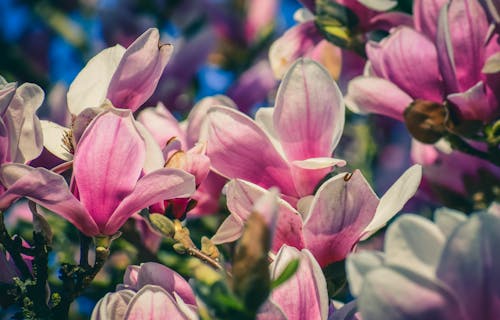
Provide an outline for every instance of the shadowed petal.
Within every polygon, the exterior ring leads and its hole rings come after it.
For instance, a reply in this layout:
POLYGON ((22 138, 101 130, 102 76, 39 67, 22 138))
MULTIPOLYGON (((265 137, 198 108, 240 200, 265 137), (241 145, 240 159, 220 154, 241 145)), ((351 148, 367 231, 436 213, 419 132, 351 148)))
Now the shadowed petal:
POLYGON ((94 308, 91 316, 91 320, 123 320, 129 303, 135 294, 135 292, 131 290, 121 290, 116 292, 108 293, 100 300, 98 302, 94 308))
POLYGON ((152 95, 167 63, 171 56, 174 48, 170 45, 161 45, 159 42, 159 30, 152 28, 143 33, 126 51, 123 56, 111 79, 106 97, 117 107, 135 111, 152 95))
POLYGON ((488 122, 494 119, 499 113, 498 107, 489 103, 487 94, 483 82, 481 81, 466 91, 464 92, 452 94, 447 96, 447 99, 453 103, 458 109, 460 116, 465 120, 480 120, 484 122, 488 122))
POLYGON ((416 30, 421 32, 428 36, 433 42, 436 38, 436 35, 440 8, 449 1, 445 0, 414 0, 413 7, 414 21, 416 30))
POLYGON ((63 140, 65 136, 68 136, 71 130, 51 121, 41 120, 41 125, 43 133, 44 139, 44 147, 51 153, 61 159, 67 161, 71 161, 73 158, 73 156, 68 150, 65 146, 63 140))
POLYGON ((291 176, 289 166, 274 147, 269 139, 259 126, 244 114, 226 107, 212 107, 208 114, 208 133, 207 154, 211 161, 213 170, 228 178, 238 178, 252 182, 264 188, 268 188, 278 186, 282 193, 293 196, 298 196, 291 176))
POLYGON ((362 232, 372 219, 374 215, 379 202, 377 197, 360 171, 356 170, 347 181, 345 173, 337 175, 324 183, 318 190, 311 205, 309 213, 305 219, 304 226, 304 235, 307 247, 315 256, 322 267, 330 263, 344 259, 358 241, 362 232))
POLYGON ((115 211, 109 219, 104 229, 105 234, 113 234, 124 224, 126 220, 136 212, 147 207, 164 200, 176 198, 186 198, 193 194, 195 190, 195 185, 194 176, 181 170, 175 169, 159 169, 148 174, 139 180, 132 191, 121 201, 115 211))
POLYGON ((451 294, 434 282, 422 276, 407 270, 402 269, 380 268, 369 273, 364 281, 361 293, 358 298, 358 304, 363 320, 376 320, 380 319, 397 320, 405 320, 409 319, 418 320, 438 319, 449 320, 466 320, 460 312, 460 305, 451 294))
POLYGON ((153 136, 162 149, 171 138, 175 137, 182 142, 182 149, 187 149, 188 147, 185 140, 185 135, 182 129, 181 129, 177 120, 160 101, 155 108, 146 108, 139 113, 138 119, 149 131, 153 136))
POLYGON ((500 273, 500 255, 497 247, 500 242, 500 218, 490 214, 484 213, 472 216, 467 222, 458 227, 446 244, 437 273, 437 277, 448 285, 460 299, 469 319, 496 319, 500 314, 500 273))
POLYGON ((364 279, 369 272, 377 268, 382 266, 384 262, 384 253, 376 251, 370 251, 366 250, 351 254, 346 258, 346 269, 350 291, 354 296, 358 296, 360 294, 364 279))

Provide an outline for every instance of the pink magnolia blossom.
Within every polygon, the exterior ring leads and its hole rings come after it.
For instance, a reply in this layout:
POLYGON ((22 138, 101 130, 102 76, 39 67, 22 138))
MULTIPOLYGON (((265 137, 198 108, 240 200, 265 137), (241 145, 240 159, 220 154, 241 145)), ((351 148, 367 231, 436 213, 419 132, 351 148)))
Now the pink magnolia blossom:
POLYGON ((384 252, 366 251, 349 256, 347 262, 347 270, 351 292, 358 298, 357 303, 363 320, 380 319, 394 320, 399 319, 451 319, 468 320, 477 319, 492 320, 500 317, 500 281, 498 273, 500 258, 498 252, 494 246, 499 241, 500 217, 494 210, 473 214, 469 219, 462 213, 451 210, 443 209, 436 212, 435 223, 416 215, 404 215, 397 220, 387 229, 384 252))
POLYGON ((25 196, 65 218, 87 236, 110 235, 116 233, 126 220, 136 212, 164 199, 190 196, 194 191, 194 177, 178 169, 160 169, 149 173, 141 177, 146 159, 146 144, 135 123, 129 110, 110 109, 94 118, 83 134, 75 152, 71 193, 62 177, 42 168, 33 168, 21 165, 7 165, 3 167, 0 180, 8 189, 6 193, 8 197, 25 196))
POLYGON ((108 98, 116 107, 135 111, 151 96, 157 85, 159 79, 173 51, 172 45, 163 45, 158 42, 160 37, 158 29, 148 29, 126 49, 119 45, 105 49, 89 61, 72 83, 68 92, 68 108, 72 114, 77 115, 86 108, 99 107, 108 98))
POLYGON ((312 194, 319 181, 336 165, 344 165, 345 161, 331 158, 332 153, 340 138, 344 123, 344 106, 342 96, 337 86, 325 69, 312 60, 299 60, 290 69, 279 87, 274 108, 261 108, 257 112, 255 121, 238 111, 225 107, 214 107, 208 113, 208 130, 207 153, 211 161, 213 170, 230 179, 237 178, 252 182, 264 188, 277 186, 286 200, 295 205, 299 198, 312 194))
MULTIPOLYGON (((272 251, 276 253, 284 244, 300 249, 308 248, 322 267, 331 263, 342 260, 354 249, 358 241, 366 239, 386 224, 404 205, 416 193, 421 177, 421 169, 419 165, 415 165, 400 177, 381 199, 378 198, 365 179, 359 171, 355 171, 352 175, 343 173, 332 177, 321 185, 314 196, 309 196, 301 199, 298 204, 298 209, 294 209, 290 204, 283 200, 279 199, 279 212, 273 235, 272 251)), ((226 187, 227 205, 231 214, 222 224, 212 239, 215 244, 234 241, 240 237, 243 231, 244 223, 252 211, 253 203, 268 191, 254 184, 241 180, 231 180, 226 187)))
MULTIPOLYGON (((44 94, 41 88, 34 84, 26 83, 18 87, 15 83, 8 83, 0 76, 0 166, 8 163, 28 163, 39 155, 43 148, 41 124, 35 113, 43 102, 44 94)), ((0 184, 0 211, 9 207, 11 203, 19 198, 8 194, 7 190, 8 186, 4 184, 0 184)), ((0 175, 2 175, 3 168, 0 167, 0 175)))
POLYGON ((485 61, 500 49, 496 37, 485 46, 485 39, 488 32, 488 23, 484 10, 477 1, 463 0, 452 0, 449 4, 443 0, 424 1, 418 0, 414 2, 414 28, 400 27, 392 30, 390 35, 379 43, 369 42, 366 47, 369 62, 366 75, 350 81, 346 100, 349 107, 356 111, 371 112, 385 115, 399 120, 403 120, 403 112, 414 99, 423 99, 438 103, 448 101, 461 119, 488 122, 500 113, 498 98, 499 81, 495 71, 484 70, 485 61))
MULTIPOLYGON (((218 201, 221 190, 226 180, 210 170, 210 161, 206 155, 206 143, 203 141, 206 129, 202 122, 211 106, 223 104, 233 106, 233 102, 225 96, 206 97, 195 105, 185 121, 180 123, 161 103, 154 108, 146 108, 139 114, 138 119, 148 130, 159 145, 163 147, 164 159, 167 166, 174 166, 182 169, 194 175, 196 180, 197 190, 191 198, 197 201, 196 207, 189 212, 189 216, 199 216, 216 212, 219 206, 218 201)), ((165 204, 157 204, 154 209, 162 213, 165 209, 165 204)), ((179 208, 184 215, 185 208, 179 208)))
POLYGON ((124 283, 117 286, 117 291, 112 293, 108 293, 96 304, 91 317, 92 320, 121 320, 158 319, 166 316, 170 319, 198 319, 196 312, 197 309, 195 297, 189 284, 178 274, 174 271, 158 263, 150 262, 135 266, 129 266, 124 277, 124 283))

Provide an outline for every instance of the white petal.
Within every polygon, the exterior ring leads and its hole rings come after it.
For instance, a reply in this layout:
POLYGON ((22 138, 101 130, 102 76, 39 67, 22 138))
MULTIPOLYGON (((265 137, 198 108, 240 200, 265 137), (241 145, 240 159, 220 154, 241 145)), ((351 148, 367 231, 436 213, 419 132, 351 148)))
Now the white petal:
POLYGON ((362 240, 366 239, 382 227, 397 213, 401 210, 406 203, 416 192, 420 183, 422 175, 422 167, 419 165, 413 165, 393 184, 380 200, 380 201, 373 219, 368 226, 364 229, 362 240))
POLYGON ((69 109, 72 114, 77 115, 86 108, 93 107, 99 107, 105 100, 111 79, 126 49, 119 45, 105 49, 91 59, 87 64, 80 72, 70 86, 67 96, 69 109))

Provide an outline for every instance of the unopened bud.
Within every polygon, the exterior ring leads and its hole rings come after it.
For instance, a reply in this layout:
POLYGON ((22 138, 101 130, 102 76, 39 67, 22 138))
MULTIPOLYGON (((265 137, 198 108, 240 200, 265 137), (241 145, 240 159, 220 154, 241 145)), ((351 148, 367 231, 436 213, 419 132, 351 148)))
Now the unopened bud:
POLYGON ((417 99, 411 103, 409 107, 404 112, 404 117, 406 126, 413 137, 421 142, 431 144, 436 142, 443 137, 447 130, 445 123, 448 116, 448 112, 445 105, 429 101, 417 99))
POLYGON ((219 258, 220 254, 220 253, 216 246, 208 237, 204 236, 203 236, 201 240, 201 251, 213 259, 217 260, 219 258))
POLYGON ((173 222, 168 218, 161 214, 155 213, 148 215, 148 217, 149 221, 152 227, 158 232, 165 237, 169 238, 173 238, 175 234, 175 226, 173 222))

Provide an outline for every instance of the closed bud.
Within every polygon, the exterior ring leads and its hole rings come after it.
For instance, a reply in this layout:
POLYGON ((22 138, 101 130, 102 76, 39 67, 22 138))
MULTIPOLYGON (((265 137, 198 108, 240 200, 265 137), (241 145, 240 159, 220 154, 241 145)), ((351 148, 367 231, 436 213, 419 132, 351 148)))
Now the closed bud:
POLYGON ((404 112, 404 116, 406 127, 414 138, 421 142, 431 144, 436 142, 443 137, 443 136, 447 131, 446 124, 448 116, 448 111, 444 105, 429 101, 417 99, 411 103, 409 107, 404 112))
POLYGON ((270 231, 264 218, 260 213, 252 212, 246 222, 244 232, 238 244, 235 255, 232 272, 233 274, 233 291, 244 303, 248 310, 256 311, 267 298, 270 291, 270 278, 268 258, 268 251, 270 250, 271 240, 270 231))
POLYGON ((155 213, 148 215, 148 219, 153 229, 160 233, 163 236, 169 238, 173 238, 175 234, 175 226, 173 222, 168 218, 161 214, 155 213))
POLYGON ((205 254, 209 256, 211 258, 216 260, 220 257, 220 253, 216 246, 208 237, 204 236, 203 236, 201 240, 201 251, 205 254))

